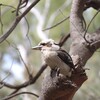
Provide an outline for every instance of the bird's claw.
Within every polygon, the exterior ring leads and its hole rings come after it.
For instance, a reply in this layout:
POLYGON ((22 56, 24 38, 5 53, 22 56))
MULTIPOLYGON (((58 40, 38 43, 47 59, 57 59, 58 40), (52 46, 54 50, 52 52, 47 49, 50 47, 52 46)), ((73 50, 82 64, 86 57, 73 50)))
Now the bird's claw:
POLYGON ((53 77, 58 77, 60 73, 60 68, 56 67, 57 68, 51 69, 51 73, 50 76, 53 77))
POLYGON ((68 81, 63 82, 63 84, 68 86, 71 87, 77 87, 77 85, 70 80, 66 80, 68 81))
POLYGON ((80 74, 80 76, 83 75, 87 74, 84 72, 87 70, 91 70, 88 68, 82 68, 82 70, 80 74))
POLYGON ((57 68, 56 71, 56 76, 59 76, 60 72, 60 68, 57 68))

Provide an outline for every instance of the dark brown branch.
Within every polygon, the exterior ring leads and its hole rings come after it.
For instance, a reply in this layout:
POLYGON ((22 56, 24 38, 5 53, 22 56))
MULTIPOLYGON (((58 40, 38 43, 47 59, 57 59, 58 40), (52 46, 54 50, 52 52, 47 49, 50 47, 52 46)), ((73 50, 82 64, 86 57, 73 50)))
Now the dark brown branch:
POLYGON ((7 96, 9 96, 18 92, 19 90, 20 89, 16 89, 7 96))
POLYGON ((18 14, 19 10, 19 9, 21 5, 22 0, 19 0, 19 1, 16 11, 16 16, 20 15, 18 14))
POLYGON ((28 3, 29 0, 23 0, 23 2, 21 2, 21 6, 20 9, 24 8, 28 3))
POLYGON ((64 44, 70 36, 69 32, 67 35, 62 37, 59 42, 60 43, 58 43, 60 47, 64 45, 64 44))
POLYGON ((35 0, 23 13, 19 16, 16 17, 16 19, 10 28, 6 33, 1 36, 0 37, 0 43, 2 43, 5 39, 6 41, 6 39, 16 27, 17 25, 24 16, 37 4, 40 0, 35 0))
POLYGON ((19 10, 23 8, 27 5, 28 1, 29 0, 19 0, 19 1, 16 11, 16 16, 18 16, 18 14, 19 10))

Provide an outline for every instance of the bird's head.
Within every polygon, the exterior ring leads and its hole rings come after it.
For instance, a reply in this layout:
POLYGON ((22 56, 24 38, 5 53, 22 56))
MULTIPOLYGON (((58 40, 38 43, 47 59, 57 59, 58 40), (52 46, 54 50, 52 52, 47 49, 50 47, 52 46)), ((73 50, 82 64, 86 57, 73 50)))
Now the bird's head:
POLYGON ((46 39, 48 40, 44 40, 40 42, 37 46, 31 48, 34 50, 48 50, 55 51, 60 49, 60 47, 56 42, 55 44, 54 40, 50 39, 46 39))

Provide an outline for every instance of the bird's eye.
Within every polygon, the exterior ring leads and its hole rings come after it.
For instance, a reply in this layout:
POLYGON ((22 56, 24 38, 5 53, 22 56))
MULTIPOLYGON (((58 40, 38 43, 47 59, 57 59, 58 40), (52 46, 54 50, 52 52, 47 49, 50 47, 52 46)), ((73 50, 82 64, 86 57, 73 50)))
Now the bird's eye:
POLYGON ((45 43, 41 43, 40 45, 45 46, 46 44, 45 43))
POLYGON ((52 44, 51 43, 47 43, 47 47, 51 47, 52 44))

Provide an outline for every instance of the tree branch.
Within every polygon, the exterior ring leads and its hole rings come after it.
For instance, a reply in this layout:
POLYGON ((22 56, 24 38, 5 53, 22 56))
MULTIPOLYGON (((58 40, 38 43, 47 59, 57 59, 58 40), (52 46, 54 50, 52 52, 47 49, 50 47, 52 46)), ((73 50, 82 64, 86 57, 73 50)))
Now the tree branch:
POLYGON ((10 88, 11 89, 17 89, 15 90, 19 89, 18 90, 22 88, 26 87, 35 83, 36 81, 46 68, 48 66, 46 64, 42 65, 40 69, 34 77, 30 77, 32 78, 27 81, 19 85, 14 86, 16 85, 11 85, 5 82, 0 81, 1 86, 2 84, 6 87, 10 88))
POLYGON ((59 42, 60 43, 58 43, 61 48, 63 45, 67 40, 70 36, 69 32, 67 35, 62 37, 59 42))
POLYGON ((0 43, 2 43, 5 39, 6 41, 6 39, 16 27, 17 25, 24 16, 37 4, 40 0, 34 0, 34 1, 23 13, 19 16, 17 16, 14 22, 7 32, 0 36, 0 43))
POLYGON ((50 27, 44 29, 41 31, 46 31, 51 29, 54 28, 62 23, 68 19, 69 19, 69 16, 67 17, 55 24, 50 27))
POLYGON ((14 94, 13 94, 2 99, 0 100, 8 100, 17 96, 23 94, 29 94, 34 96, 39 97, 37 94, 29 92, 22 92, 14 94))
POLYGON ((85 30, 83 24, 84 19, 82 14, 83 14, 84 9, 84 5, 86 1, 87 0, 73 0, 72 5, 70 17, 70 31, 71 37, 73 40, 78 37, 84 32, 85 32, 85 30))

